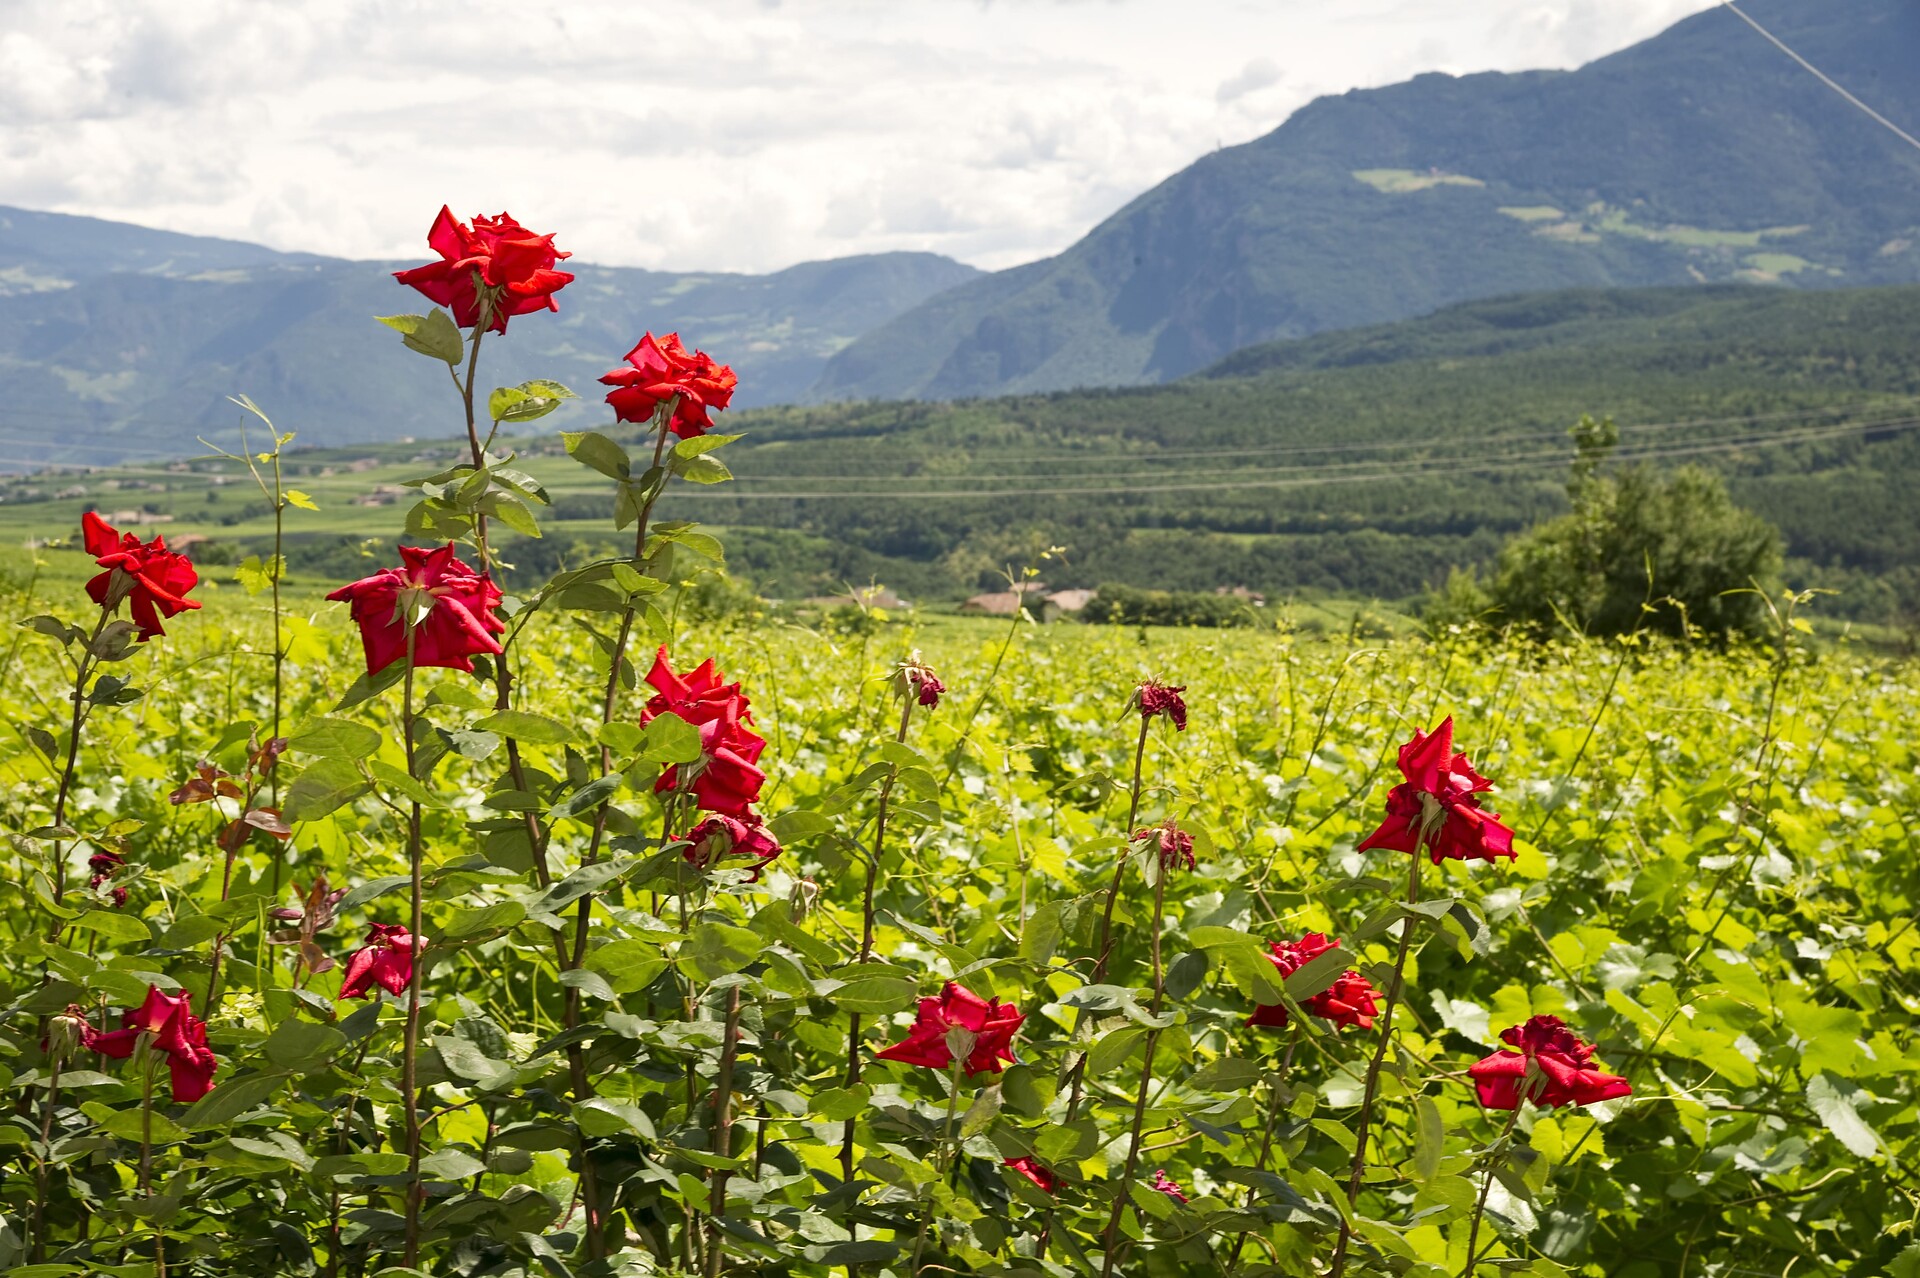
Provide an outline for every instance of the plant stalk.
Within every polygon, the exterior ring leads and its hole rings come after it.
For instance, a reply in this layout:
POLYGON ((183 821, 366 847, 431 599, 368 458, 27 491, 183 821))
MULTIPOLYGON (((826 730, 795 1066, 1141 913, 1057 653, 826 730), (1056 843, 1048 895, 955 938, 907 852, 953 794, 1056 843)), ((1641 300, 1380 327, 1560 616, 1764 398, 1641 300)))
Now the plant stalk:
MULTIPOLYGON (((423 1190, 420 1177, 422 1127, 417 1092, 417 1063, 420 1014, 421 958, 423 921, 421 804, 412 800, 409 805, 408 846, 410 877, 410 934, 414 948, 415 971, 409 984, 404 1034, 402 1091, 405 1105, 408 1172, 405 1194, 405 1266, 418 1267, 423 1190)), ((416 631, 412 619, 408 617, 402 711, 405 756, 408 776, 415 779, 415 655, 416 631)))
MULTIPOLYGON (((1347 1190, 1349 1207, 1356 1205, 1365 1171, 1369 1136, 1380 1076, 1392 1039, 1392 1019, 1402 992, 1404 971, 1418 919, 1410 910, 1418 901, 1421 870, 1426 856, 1427 840, 1423 831, 1411 857, 1406 901, 1409 911, 1403 922, 1393 973, 1381 1012, 1379 1041, 1367 1072, 1347 1190)), ((1352 1227, 1344 1214, 1330 1269, 1330 1278, 1341 1278, 1345 1271, 1352 1237, 1352 1227)))

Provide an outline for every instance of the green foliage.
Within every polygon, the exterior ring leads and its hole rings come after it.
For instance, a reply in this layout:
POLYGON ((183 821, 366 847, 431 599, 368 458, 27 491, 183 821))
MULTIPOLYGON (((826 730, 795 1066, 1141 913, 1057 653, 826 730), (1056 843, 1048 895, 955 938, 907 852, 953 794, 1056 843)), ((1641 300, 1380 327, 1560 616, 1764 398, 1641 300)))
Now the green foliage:
POLYGON ((1573 512, 1528 531, 1504 547, 1482 602, 1471 578, 1453 575, 1429 615, 1432 621, 1483 620, 1494 625, 1520 625, 1541 634, 1563 626, 1586 635, 1621 635, 1645 628, 1677 637, 1703 635, 1720 641, 1760 632, 1765 624, 1764 596, 1780 566, 1779 532, 1758 515, 1736 508, 1718 477, 1692 466, 1664 476, 1642 465, 1611 476, 1600 470, 1619 439, 1614 422, 1583 416, 1571 432, 1578 449, 1566 484, 1573 512))
POLYGON ((1123 625, 1222 627, 1252 626, 1258 623, 1259 617, 1254 605, 1246 600, 1222 595, 1137 589, 1112 582, 1101 585, 1097 595, 1082 612, 1081 618, 1087 622, 1123 625))

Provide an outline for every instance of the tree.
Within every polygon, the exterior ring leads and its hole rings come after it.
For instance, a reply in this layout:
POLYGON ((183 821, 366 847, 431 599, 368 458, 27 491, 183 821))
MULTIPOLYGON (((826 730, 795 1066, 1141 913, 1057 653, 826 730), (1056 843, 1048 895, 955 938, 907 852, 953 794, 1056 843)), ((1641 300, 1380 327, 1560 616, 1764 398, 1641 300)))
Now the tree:
POLYGON ((1719 641, 1761 629, 1764 607, 1753 587, 1762 586, 1780 569, 1780 534, 1768 521, 1733 504, 1720 477, 1694 466, 1667 473, 1643 466, 1602 473, 1619 435, 1611 420, 1585 417, 1570 431, 1577 449, 1567 486, 1572 512, 1531 528, 1504 546, 1485 591, 1474 599, 1472 584, 1454 579, 1437 603, 1438 620, 1452 620, 1468 610, 1495 624, 1508 623, 1544 632, 1566 625, 1594 635, 1620 634, 1639 628, 1677 636, 1700 635, 1719 641))

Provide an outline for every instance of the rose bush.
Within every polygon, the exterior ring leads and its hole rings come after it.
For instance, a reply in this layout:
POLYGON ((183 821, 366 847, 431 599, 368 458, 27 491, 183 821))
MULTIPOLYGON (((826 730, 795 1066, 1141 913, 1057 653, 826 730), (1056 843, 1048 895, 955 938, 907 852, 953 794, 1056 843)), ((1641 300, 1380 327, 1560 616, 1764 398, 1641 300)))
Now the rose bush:
POLYGON ((397 566, 300 602, 314 625, 242 603, 204 600, 163 548, 85 531, 105 585, 38 588, 0 690, 18 732, 1 751, 12 881, 4 1052, 10 1073, 0 1266, 31 1278, 84 1274, 1369 1274, 1911 1272, 1919 1261, 1903 1164, 1915 1122, 1912 745, 1883 729, 1920 709, 1907 670, 1802 647, 1788 599, 1771 649, 1710 657, 1657 646, 1472 648, 1461 637, 1353 651, 1264 634, 1005 632, 929 626, 850 648, 816 633, 689 625, 676 602, 721 543, 673 514, 678 482, 722 482, 721 365, 657 369, 609 414, 641 420, 563 436, 568 456, 605 478, 617 551, 525 587, 500 587, 545 489, 499 442, 503 423, 537 420, 571 393, 551 381, 479 390, 480 344, 535 309, 552 244, 500 219, 442 250, 449 315, 389 317, 410 349, 455 371, 466 460, 420 482, 397 566))

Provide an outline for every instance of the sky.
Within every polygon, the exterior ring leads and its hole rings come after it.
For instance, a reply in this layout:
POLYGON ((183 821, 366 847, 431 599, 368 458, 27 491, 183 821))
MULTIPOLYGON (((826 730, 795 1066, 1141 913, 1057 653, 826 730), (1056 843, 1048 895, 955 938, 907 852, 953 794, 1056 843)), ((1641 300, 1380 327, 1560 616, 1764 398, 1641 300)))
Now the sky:
POLYGON ((993 270, 1058 252, 1123 204, 1210 150, 1260 137, 1316 96, 1400 81, 1414 74, 1575 66, 1653 35, 1711 0, 567 0, 0 0, 0 202, 347 257, 414 259, 442 202, 461 216, 507 210, 584 261, 675 270, 769 271, 804 260, 892 250, 932 250, 993 270))

